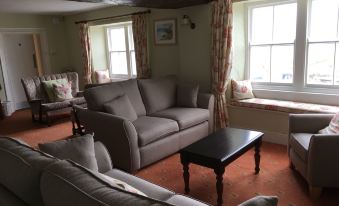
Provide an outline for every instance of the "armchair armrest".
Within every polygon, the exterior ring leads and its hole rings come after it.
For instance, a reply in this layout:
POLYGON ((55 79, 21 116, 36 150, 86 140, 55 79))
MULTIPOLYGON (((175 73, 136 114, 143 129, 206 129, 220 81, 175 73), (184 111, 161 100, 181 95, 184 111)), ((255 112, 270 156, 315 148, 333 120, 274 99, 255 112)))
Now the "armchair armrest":
POLYGON ((339 135, 332 135, 316 134, 312 136, 310 143, 308 151, 309 151, 308 155, 307 174, 309 182, 312 183, 313 186, 330 187, 336 186, 339 187, 339 163, 338 165, 339 159, 339 135))
POLYGON ((83 97, 84 95, 84 93, 83 95, 84 91, 78 91, 76 95, 76 97, 83 97))
POLYGON ((209 111, 210 116, 209 119, 209 132, 210 134, 213 130, 214 126, 214 96, 213 94, 203 93, 199 93, 198 96, 197 103, 199 108, 208 109, 209 111))
POLYGON ((317 133, 319 130, 324 128, 329 125, 330 122, 334 114, 290 114, 289 117, 289 133, 317 133))
POLYGON ((97 160, 98 168, 100 173, 105 173, 111 170, 112 170, 113 167, 111 158, 107 149, 104 145, 104 144, 98 141, 94 143, 95 151, 95 155, 97 160))
POLYGON ((140 154, 138 144, 138 136, 135 128, 133 124, 128 120, 120 117, 105 113, 93 111, 79 107, 73 107, 76 109, 80 123, 80 124, 84 126, 86 133, 90 132, 94 132, 94 137, 96 141, 100 141, 106 146, 108 150, 111 155, 112 162, 116 167, 124 170, 129 172, 133 172, 140 168, 140 154))

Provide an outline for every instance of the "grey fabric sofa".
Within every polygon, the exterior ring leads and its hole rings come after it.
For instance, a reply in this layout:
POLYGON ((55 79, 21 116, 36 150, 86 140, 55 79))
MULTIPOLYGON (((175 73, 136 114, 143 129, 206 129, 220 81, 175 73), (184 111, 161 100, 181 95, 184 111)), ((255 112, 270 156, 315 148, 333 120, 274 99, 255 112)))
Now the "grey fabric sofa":
POLYGON ((288 151, 291 168, 297 170, 307 181, 309 185, 309 190, 310 194, 314 199, 318 198, 321 194, 323 187, 339 187, 339 149, 339 135, 334 135, 317 134, 319 130, 323 129, 328 126, 334 114, 291 114, 289 117, 289 136, 288 151))
POLYGON ((200 139, 207 136, 213 127, 213 120, 214 98, 213 94, 198 94, 197 108, 176 107, 176 79, 171 77, 161 79, 154 80, 150 79, 137 80, 135 79, 119 82, 115 82, 87 89, 83 92, 87 102, 88 109, 76 108, 80 124, 84 126, 86 132, 95 132, 95 140, 103 142, 108 149, 112 156, 113 161, 116 166, 124 171, 133 172, 172 154, 200 139), (137 120, 132 122, 123 117, 105 113, 103 106, 105 103, 123 94, 128 96, 138 116, 137 120))
POLYGON ((69 73, 54 74, 48 75, 23 78, 21 80, 26 96, 28 102, 30 106, 32 114, 32 120, 36 122, 38 115, 38 119, 41 123, 43 120, 44 115, 47 123, 50 123, 50 116, 54 114, 59 113, 70 112, 72 104, 77 105, 85 106, 86 102, 81 92, 79 92, 79 85, 78 74, 75 72, 67 72, 69 73), (72 99, 61 102, 50 102, 44 89, 42 85, 42 81, 54 80, 56 79, 65 79, 72 82, 72 94, 74 98, 72 99))
POLYGON ((99 142, 95 142, 95 154, 98 164, 99 172, 93 172, 75 163, 68 160, 60 160, 51 156, 34 149, 14 139, 5 137, 0 137, 0 162, 5 165, 0 168, 0 205, 5 206, 72 206, 76 205, 89 206, 117 206, 115 205, 128 206, 148 205, 161 206, 179 205, 186 206, 206 206, 206 204, 188 197, 178 194, 116 169, 113 169, 110 157, 104 145, 99 142), (101 173, 125 182, 146 194, 147 197, 124 191, 111 186, 99 173, 101 173))

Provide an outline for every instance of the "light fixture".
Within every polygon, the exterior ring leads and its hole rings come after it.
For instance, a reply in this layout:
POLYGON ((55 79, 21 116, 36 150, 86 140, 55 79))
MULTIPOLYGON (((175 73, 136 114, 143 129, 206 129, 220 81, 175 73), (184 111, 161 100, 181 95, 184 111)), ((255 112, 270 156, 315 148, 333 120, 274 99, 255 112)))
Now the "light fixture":
POLYGON ((188 15, 183 15, 182 21, 182 25, 190 25, 191 30, 192 29, 195 29, 196 26, 195 23, 193 23, 188 15))

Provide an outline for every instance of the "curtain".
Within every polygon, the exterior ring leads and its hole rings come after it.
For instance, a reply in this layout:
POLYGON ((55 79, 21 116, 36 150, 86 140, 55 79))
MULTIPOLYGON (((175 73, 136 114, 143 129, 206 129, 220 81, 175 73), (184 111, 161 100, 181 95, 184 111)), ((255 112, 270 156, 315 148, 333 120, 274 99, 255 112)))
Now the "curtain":
POLYGON ((91 84, 92 82, 91 75, 92 77, 92 68, 91 51, 90 44, 89 31, 89 27, 87 23, 80 23, 80 38, 82 50, 83 66, 84 66, 83 70, 83 74, 84 84, 91 84))
POLYGON ((226 90, 231 70, 232 62, 232 0, 218 0, 212 2, 212 41, 211 64, 212 90, 215 97, 214 125, 214 130, 221 128, 227 127, 229 122, 228 115, 226 99, 226 90))
POLYGON ((132 16, 132 22, 133 34, 134 42, 135 54, 136 62, 137 78, 139 79, 150 78, 151 74, 151 73, 148 60, 148 50, 147 29, 147 14, 137 14, 132 16))

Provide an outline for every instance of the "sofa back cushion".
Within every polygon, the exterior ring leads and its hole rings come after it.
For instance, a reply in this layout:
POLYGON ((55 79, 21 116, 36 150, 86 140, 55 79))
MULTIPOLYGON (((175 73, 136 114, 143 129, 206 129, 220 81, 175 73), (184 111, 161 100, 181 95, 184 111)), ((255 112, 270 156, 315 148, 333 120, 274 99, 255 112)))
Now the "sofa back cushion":
POLYGON ((146 108, 147 114, 151 114, 171 107, 175 106, 176 102, 176 77, 174 76, 169 76, 164 78, 156 79, 144 79, 138 80, 139 85, 142 97, 143 100, 146 108))
POLYGON ((16 195, 19 198, 29 205, 40 206, 44 206, 42 199, 40 191, 40 178, 43 168, 52 163, 57 161, 55 158, 33 149, 26 145, 18 141, 11 138, 0 137, 0 161, 2 165, 0 169, 0 184, 16 195))
POLYGON ((45 206, 72 206, 76 205, 87 206, 102 206, 117 205, 121 206, 134 205, 167 205, 166 203, 162 203, 143 196, 128 192, 114 187, 98 174, 88 170, 70 161, 63 160, 49 166, 42 175, 41 182, 41 187, 42 195, 44 200, 45 206))
POLYGON ((56 80, 59 79, 65 79, 68 81, 66 82, 71 82, 72 92, 72 96, 76 96, 78 91, 79 91, 79 85, 78 74, 75 72, 69 72, 67 73, 55 74, 40 76, 22 78, 21 81, 28 100, 29 101, 37 99, 41 99, 45 101, 46 102, 48 102, 48 97, 42 85, 42 81, 56 80))
POLYGON ((119 96, 126 94, 128 97, 134 109, 138 116, 142 116, 146 115, 146 110, 142 100, 136 79, 131 79, 129 80, 109 83, 101 86, 92 87, 85 90, 84 95, 87 102, 88 109, 96 111, 105 112, 104 104, 111 101, 119 96))

